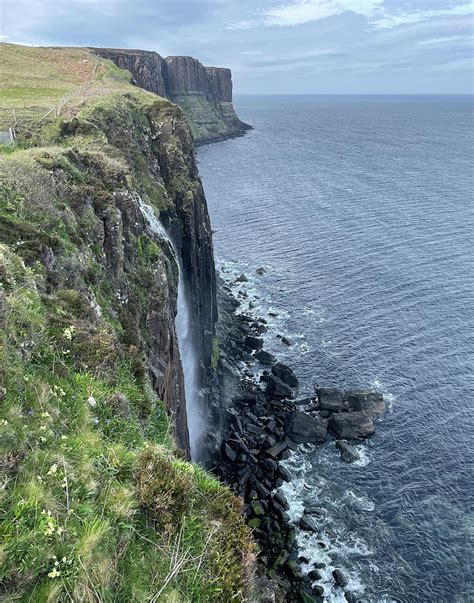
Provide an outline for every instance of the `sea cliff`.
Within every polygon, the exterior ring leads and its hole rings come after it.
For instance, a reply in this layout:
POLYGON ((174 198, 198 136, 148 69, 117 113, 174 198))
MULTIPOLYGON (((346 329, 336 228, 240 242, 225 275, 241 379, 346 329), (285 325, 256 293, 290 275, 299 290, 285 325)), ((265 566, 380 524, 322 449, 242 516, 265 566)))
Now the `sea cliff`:
POLYGON ((193 436, 200 428, 189 424, 186 397, 204 405, 206 397, 186 392, 182 358, 190 350, 198 367, 197 388, 205 390, 214 374, 213 362, 216 310, 212 240, 205 198, 195 164, 192 135, 183 111, 169 101, 132 85, 130 74, 85 49, 35 48, 1 45, 4 99, 1 130, 14 132, 15 140, 0 148, 0 320, 1 324, 0 445, 1 493, 0 598, 37 601, 151 601, 219 601, 252 599, 255 546, 242 515, 242 504, 225 485, 189 461, 193 436), (186 300, 193 324, 185 326, 189 350, 183 349, 180 337, 180 296, 186 300))
POLYGON ((251 128, 239 119, 233 106, 232 87, 232 78, 230 69, 203 66, 197 59, 187 56, 172 56, 164 58, 155 52, 139 50, 93 48, 95 53, 113 61, 117 66, 130 72, 137 86, 171 100, 182 108, 189 120, 196 144, 213 142, 240 135, 251 128))

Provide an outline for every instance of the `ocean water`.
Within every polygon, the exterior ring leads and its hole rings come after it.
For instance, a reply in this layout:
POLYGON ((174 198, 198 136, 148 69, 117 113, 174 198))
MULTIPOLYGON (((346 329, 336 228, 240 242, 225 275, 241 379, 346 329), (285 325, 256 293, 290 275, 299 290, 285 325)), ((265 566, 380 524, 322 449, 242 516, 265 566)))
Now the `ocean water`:
POLYGON ((294 367, 305 393, 315 385, 372 386, 385 392, 388 410, 378 422, 375 436, 359 446, 363 459, 352 465, 342 464, 333 442, 299 451, 288 463, 296 479, 285 489, 296 521, 305 501, 317 502, 323 510, 319 535, 310 538, 300 535, 300 547, 326 566, 324 583, 326 601, 342 601, 340 591, 331 586, 330 569, 343 568, 360 600, 374 602, 474 602, 472 575, 473 481, 471 452, 473 428, 473 246, 473 103, 470 97, 281 97, 249 96, 236 99, 239 116, 256 127, 247 136, 198 149, 198 159, 210 210, 216 254, 227 281, 243 271, 251 280, 239 286, 247 292, 251 310, 268 318, 272 327, 265 346, 294 367), (288 349, 275 335, 286 334, 294 343, 288 349), (267 270, 261 277, 254 273, 259 266, 267 270))

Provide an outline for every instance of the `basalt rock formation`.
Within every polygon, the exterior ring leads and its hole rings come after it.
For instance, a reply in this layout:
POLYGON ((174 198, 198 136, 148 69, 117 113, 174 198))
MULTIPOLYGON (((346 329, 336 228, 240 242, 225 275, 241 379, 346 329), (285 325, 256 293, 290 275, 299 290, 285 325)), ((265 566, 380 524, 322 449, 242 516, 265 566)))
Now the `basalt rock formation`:
POLYGON ((94 52, 103 57, 112 60, 117 66, 130 72, 136 85, 173 101, 181 107, 189 120, 196 144, 218 141, 242 134, 251 127, 238 118, 232 103, 232 78, 230 69, 203 66, 197 59, 186 56, 171 56, 163 59, 157 52, 137 50, 94 48, 94 52))

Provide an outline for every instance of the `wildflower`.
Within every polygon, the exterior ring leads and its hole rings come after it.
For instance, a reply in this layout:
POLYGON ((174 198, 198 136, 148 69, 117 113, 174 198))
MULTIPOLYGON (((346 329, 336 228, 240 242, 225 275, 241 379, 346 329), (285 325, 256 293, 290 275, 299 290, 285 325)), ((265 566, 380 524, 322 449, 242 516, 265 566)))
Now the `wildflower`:
POLYGON ((73 337, 75 331, 75 327, 72 325, 64 329, 63 333, 64 337, 70 341, 73 337))
POLYGON ((58 467, 56 463, 54 463, 50 468, 47 475, 55 475, 58 469, 58 467))
POLYGON ((61 437, 61 441, 62 440, 64 441, 68 439, 68 436, 64 435, 62 435, 61 437))
POLYGON ((42 418, 51 418, 51 415, 47 412, 43 412, 41 415, 42 418))
POLYGON ((61 574, 59 570, 56 569, 58 568, 54 568, 51 572, 48 573, 48 577, 53 578, 59 577, 61 574))
POLYGON ((41 431, 45 431, 47 430, 47 426, 45 425, 41 425, 40 428, 41 431))
POLYGON ((64 556, 62 559, 62 562, 65 563, 67 562, 67 557, 64 556))
POLYGON ((97 404, 97 402, 93 396, 90 396, 87 401, 91 407, 95 407, 97 404))
POLYGON ((60 535, 63 533, 64 530, 65 529, 60 526, 58 526, 56 530, 57 534, 60 535))
POLYGON ((41 443, 45 443, 47 440, 47 438, 43 436, 39 436, 41 437, 39 438, 41 443))

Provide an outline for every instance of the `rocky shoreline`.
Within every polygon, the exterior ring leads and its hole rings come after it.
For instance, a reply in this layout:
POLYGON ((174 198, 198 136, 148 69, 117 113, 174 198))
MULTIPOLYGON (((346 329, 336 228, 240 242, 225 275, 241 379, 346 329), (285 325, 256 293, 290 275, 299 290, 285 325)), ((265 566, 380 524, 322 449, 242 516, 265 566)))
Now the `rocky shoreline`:
MULTIPOLYGON (((224 404, 221 410, 221 439, 220 462, 214 471, 244 500, 247 521, 261 550, 259 560, 262 570, 269 580, 269 601, 300 601, 304 603, 323 601, 324 589, 319 583, 321 576, 316 563, 313 568, 304 556, 299 556, 296 539, 296 528, 317 533, 319 509, 308 505, 297 527, 290 519, 288 503, 279 488, 292 477, 280 461, 288 459, 300 444, 321 444, 333 438, 344 462, 353 462, 360 456, 349 442, 358 441, 373 434, 375 430, 373 418, 384 411, 383 394, 365 389, 316 388, 313 395, 298 399, 298 379, 293 370, 265 350, 262 336, 269 328, 266 319, 242 313, 241 301, 246 294, 238 289, 239 283, 247 282, 244 274, 235 279, 232 287, 222 281, 219 290, 219 309, 220 375, 224 404)), ((348 579, 339 568, 331 572, 335 583, 349 603, 358 601, 357 596, 347 588, 348 579)), ((281 342, 291 345, 290 340, 279 334, 281 342)))

